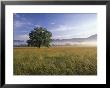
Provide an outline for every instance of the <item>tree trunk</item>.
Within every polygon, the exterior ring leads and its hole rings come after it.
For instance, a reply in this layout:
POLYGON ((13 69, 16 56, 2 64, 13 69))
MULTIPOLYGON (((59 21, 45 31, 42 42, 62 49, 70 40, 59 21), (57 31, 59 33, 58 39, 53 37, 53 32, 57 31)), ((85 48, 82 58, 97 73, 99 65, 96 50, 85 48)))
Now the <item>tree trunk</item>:
POLYGON ((40 43, 38 47, 40 48, 40 43))
POLYGON ((38 47, 40 48, 41 47, 41 43, 40 42, 38 47))

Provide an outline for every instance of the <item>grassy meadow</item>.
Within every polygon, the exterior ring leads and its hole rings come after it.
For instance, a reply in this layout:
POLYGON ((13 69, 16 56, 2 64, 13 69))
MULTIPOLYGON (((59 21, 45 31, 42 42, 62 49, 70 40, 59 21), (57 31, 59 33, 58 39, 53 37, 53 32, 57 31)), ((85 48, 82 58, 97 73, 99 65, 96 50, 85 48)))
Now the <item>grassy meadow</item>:
POLYGON ((95 47, 74 47, 70 46, 72 47, 58 47, 42 48, 28 47, 18 47, 14 48, 14 67, 13 65, 14 69, 14 75, 97 75, 97 48, 95 47))

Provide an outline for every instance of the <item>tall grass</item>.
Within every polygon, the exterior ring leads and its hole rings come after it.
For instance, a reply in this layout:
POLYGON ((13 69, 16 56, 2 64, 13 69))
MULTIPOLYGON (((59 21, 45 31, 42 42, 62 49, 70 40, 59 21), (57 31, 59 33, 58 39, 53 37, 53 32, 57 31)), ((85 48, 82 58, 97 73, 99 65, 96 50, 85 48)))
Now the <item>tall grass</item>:
POLYGON ((96 47, 66 47, 48 48, 39 48, 41 49, 36 48, 32 47, 34 48, 25 47, 27 48, 14 48, 14 75, 96 75, 97 73, 97 51, 96 47))

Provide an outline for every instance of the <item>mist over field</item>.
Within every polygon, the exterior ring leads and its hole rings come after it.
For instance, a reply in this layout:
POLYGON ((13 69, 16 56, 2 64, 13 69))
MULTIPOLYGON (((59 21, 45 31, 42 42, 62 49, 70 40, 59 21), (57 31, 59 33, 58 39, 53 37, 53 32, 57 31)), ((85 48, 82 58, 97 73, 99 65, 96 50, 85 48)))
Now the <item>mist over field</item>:
MULTIPOLYGON (((65 39, 52 39, 51 44, 50 42, 51 46, 52 47, 55 46, 53 47, 58 46, 74 46, 72 45, 79 46, 90 46, 90 47, 98 45, 97 44, 97 34, 90 36, 87 38, 79 38, 65 39)), ((19 45, 17 46, 23 45, 27 45, 26 41, 14 40, 14 46, 16 46, 19 45)))

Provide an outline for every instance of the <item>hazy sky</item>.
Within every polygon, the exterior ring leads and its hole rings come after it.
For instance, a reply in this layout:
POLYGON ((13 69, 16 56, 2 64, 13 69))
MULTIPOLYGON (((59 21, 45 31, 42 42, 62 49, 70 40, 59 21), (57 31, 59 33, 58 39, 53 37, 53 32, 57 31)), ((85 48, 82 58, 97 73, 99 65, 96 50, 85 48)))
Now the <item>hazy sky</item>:
POLYGON ((34 30, 32 29, 38 26, 41 26, 47 28, 47 30, 51 31, 52 33, 52 38, 57 39, 61 39, 78 38, 83 38, 88 37, 97 33, 97 14, 93 13, 87 13, 89 14, 85 13, 15 13, 13 14, 14 26, 13 24, 14 28, 14 40, 26 40, 28 39, 28 35, 31 30, 34 30))

